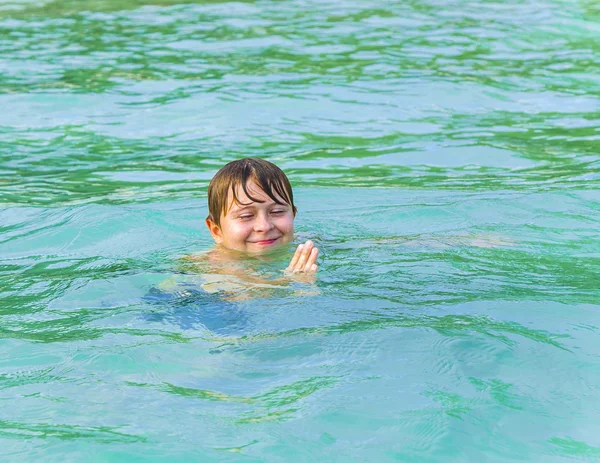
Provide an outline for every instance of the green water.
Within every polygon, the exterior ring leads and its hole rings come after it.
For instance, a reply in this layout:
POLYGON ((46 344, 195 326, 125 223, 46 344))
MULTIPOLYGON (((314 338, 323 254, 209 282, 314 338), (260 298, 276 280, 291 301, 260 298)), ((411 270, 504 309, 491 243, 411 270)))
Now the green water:
POLYGON ((134 462, 249 461, 555 462, 600 459, 600 5, 592 0, 492 1, 326 1, 0 0, 0 461, 134 462), (177 258, 212 245, 204 224, 207 182, 223 163, 243 156, 261 156, 285 169, 296 189, 298 239, 314 238, 321 250, 319 279, 312 295, 297 296, 307 285, 292 285, 268 296, 233 303, 197 290, 182 298, 153 298, 157 286, 178 271, 177 258))

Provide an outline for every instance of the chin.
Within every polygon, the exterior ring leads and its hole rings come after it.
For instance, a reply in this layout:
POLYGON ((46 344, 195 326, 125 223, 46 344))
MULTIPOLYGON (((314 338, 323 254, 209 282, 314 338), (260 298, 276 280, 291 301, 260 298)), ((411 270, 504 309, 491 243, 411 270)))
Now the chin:
POLYGON ((247 248, 249 253, 256 254, 265 254, 269 253, 274 250, 279 248, 283 245, 287 243, 287 241, 285 241, 281 238, 279 238, 271 244, 260 245, 258 244, 252 243, 252 245, 247 248))

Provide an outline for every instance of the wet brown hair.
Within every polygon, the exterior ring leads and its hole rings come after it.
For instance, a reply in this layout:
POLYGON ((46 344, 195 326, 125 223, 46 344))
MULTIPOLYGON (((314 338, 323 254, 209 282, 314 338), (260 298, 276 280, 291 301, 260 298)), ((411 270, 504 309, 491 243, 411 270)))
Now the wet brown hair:
POLYGON ((208 218, 219 226, 221 214, 226 215, 229 209, 227 203, 230 189, 232 191, 234 204, 247 205, 240 201, 237 195, 237 191, 240 186, 249 199, 255 202, 263 202, 251 196, 247 185, 249 180, 253 180, 261 190, 276 203, 282 205, 286 204, 292 207, 295 216, 297 209, 293 202, 293 194, 291 185, 285 173, 273 163, 257 158, 246 158, 234 161, 227 164, 218 171, 212 179, 208 188, 208 200, 209 214, 208 218))

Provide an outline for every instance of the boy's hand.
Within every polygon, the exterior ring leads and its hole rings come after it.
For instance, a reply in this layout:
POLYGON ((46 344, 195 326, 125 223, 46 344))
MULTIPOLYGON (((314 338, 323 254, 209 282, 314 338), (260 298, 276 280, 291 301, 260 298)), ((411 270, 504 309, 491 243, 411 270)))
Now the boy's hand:
POLYGON ((318 269, 316 262, 319 251, 314 245, 312 241, 309 240, 305 243, 299 245, 290 263, 285 272, 287 274, 306 273, 315 274, 318 269))

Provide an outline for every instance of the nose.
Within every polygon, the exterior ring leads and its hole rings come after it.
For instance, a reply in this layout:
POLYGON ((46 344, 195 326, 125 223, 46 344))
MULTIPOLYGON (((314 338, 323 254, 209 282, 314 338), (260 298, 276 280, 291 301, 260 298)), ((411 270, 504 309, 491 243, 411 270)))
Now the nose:
POLYGON ((273 228, 273 225, 269 218, 266 214, 258 214, 255 220, 254 225, 254 231, 259 232, 264 232, 268 231, 273 228))

